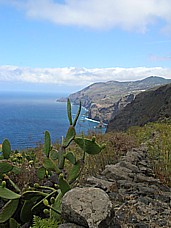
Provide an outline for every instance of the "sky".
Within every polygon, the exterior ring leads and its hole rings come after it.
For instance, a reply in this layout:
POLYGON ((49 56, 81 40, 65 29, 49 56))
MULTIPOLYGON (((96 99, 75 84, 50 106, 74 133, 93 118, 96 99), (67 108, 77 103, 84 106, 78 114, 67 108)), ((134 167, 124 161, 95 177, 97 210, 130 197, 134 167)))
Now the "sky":
POLYGON ((98 82, 114 80, 121 81, 127 81, 140 80, 149 76, 160 76, 166 78, 171 78, 171 7, 170 0, 60 0, 0 0, 0 91, 22 91, 67 92, 75 92, 93 83, 98 82))

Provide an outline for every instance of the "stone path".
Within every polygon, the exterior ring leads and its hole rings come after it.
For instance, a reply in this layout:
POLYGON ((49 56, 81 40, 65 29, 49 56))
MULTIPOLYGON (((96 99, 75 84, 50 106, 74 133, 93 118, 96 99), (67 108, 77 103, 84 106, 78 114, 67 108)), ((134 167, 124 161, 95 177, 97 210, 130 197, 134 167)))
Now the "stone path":
MULTIPOLYGON (((107 165, 101 176, 97 177, 88 177, 86 186, 88 187, 99 188, 103 190, 108 194, 109 198, 112 203, 114 211, 114 215, 112 217, 109 225, 103 226, 110 228, 156 228, 160 227, 167 228, 171 227, 171 193, 170 189, 162 184, 160 180, 156 179, 151 167, 150 161, 147 155, 147 150, 143 145, 141 148, 137 148, 127 152, 127 153, 117 164, 113 165, 107 165)), ((72 223, 71 225, 65 227, 78 227, 72 223)), ((77 224, 83 227, 91 227, 81 224, 77 224)), ((66 225, 62 225, 61 228, 65 226, 66 225)), ((100 225, 96 227, 101 227, 100 225)))

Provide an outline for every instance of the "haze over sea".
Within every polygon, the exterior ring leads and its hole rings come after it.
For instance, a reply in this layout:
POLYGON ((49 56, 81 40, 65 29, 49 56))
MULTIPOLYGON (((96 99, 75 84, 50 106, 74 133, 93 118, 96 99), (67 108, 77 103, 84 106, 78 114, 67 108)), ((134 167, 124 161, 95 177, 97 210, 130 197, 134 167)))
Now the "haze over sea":
MULTIPOLYGON (((44 136, 44 131, 47 130, 50 132, 53 143, 57 141, 60 143, 62 136, 65 136, 69 125, 66 108, 66 102, 57 102, 58 98, 67 96, 67 94, 57 94, 23 93, 17 93, 1 92, 0 95, 0 144, 6 137, 10 142, 13 150, 17 149, 19 150, 34 147, 43 142, 44 136)), ((98 123, 88 120, 85 115, 86 110, 82 108, 81 114, 77 126, 77 134, 82 132, 86 133, 90 130, 94 130, 98 123)), ((72 105, 73 118, 77 111, 78 106, 72 105)))

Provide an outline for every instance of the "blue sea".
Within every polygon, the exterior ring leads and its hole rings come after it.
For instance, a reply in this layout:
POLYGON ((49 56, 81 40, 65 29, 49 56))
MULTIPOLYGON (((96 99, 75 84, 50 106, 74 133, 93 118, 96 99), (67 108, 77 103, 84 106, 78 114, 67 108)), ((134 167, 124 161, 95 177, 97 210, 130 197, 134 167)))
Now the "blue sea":
MULTIPOLYGON (((13 150, 20 150, 35 147, 43 143, 45 130, 47 130, 51 133, 52 142, 61 142, 62 136, 65 136, 69 125, 66 108, 66 102, 57 102, 57 98, 66 97, 68 94, 51 94, 29 93, 15 93, 1 92, 0 95, 0 144, 6 137, 10 142, 13 150)), ((95 131, 98 124, 98 122, 90 120, 86 117, 86 110, 82 108, 81 114, 77 124, 76 130, 78 134, 84 132, 85 134, 89 131, 95 131)), ((72 104, 73 119, 76 114, 78 106, 72 104)))

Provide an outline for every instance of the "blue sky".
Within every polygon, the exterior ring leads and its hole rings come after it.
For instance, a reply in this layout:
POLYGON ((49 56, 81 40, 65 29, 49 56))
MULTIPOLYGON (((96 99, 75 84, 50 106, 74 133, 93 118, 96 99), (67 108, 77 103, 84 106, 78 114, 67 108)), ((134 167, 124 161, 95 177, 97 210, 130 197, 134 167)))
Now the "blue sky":
POLYGON ((171 78, 171 7, 170 0, 104 0, 68 0, 64 1, 58 0, 0 0, 0 82, 1 90, 38 90, 55 91, 57 87, 60 91, 67 90, 71 92, 98 81, 117 80, 121 81, 128 80, 138 80, 153 75, 162 76, 166 78, 171 78))

